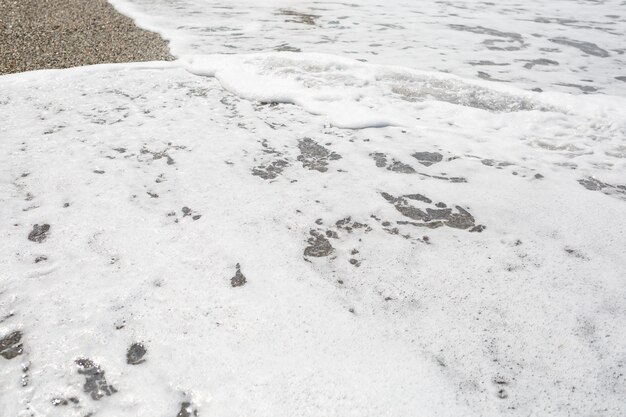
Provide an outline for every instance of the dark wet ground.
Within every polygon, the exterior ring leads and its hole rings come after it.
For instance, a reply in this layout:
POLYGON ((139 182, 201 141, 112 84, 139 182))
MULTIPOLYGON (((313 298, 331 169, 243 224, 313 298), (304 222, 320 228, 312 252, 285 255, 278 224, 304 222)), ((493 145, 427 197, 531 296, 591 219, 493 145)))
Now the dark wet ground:
POLYGON ((146 347, 141 343, 133 343, 129 348, 126 355, 127 359, 127 363, 131 365, 137 365, 145 362, 144 356, 146 355, 147 351, 146 347))
POLYGON ((235 274, 231 279, 231 286, 234 287, 240 287, 246 284, 247 280, 245 276, 241 271, 241 269, 240 264, 236 264, 236 270, 235 274))
POLYGON ((0 355, 9 360, 15 358, 23 353, 23 344, 21 343, 22 335, 21 331, 14 331, 0 339, 0 355))
POLYGON ((320 172, 326 172, 328 169, 329 161, 341 159, 340 155, 327 149, 309 138, 304 138, 298 142, 298 147, 300 151, 300 154, 297 159, 302 163, 303 167, 312 170, 316 170, 320 172))
POLYGON ((50 225, 46 224, 38 225, 40 224, 35 224, 32 230, 28 236, 28 240, 38 243, 42 243, 43 241, 47 239, 49 230, 50 230, 50 225))
POLYGON ((110 396, 116 393, 117 389, 106 382, 105 373, 99 366, 89 359, 79 359, 75 361, 78 366, 78 373, 85 376, 85 382, 83 388, 84 392, 90 396, 94 400, 99 400, 106 396, 110 396))

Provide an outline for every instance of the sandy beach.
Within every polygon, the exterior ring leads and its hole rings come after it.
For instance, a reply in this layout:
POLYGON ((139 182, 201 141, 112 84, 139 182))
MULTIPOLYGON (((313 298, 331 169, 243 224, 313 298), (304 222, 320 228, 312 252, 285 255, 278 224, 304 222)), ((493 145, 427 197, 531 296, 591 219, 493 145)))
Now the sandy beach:
POLYGON ((172 59, 165 41, 159 35, 137 28, 131 19, 120 14, 105 0, 36 0, 14 1, 2 0, 0 4, 0 74, 20 72, 40 69, 61 68, 104 63, 162 60, 172 59))

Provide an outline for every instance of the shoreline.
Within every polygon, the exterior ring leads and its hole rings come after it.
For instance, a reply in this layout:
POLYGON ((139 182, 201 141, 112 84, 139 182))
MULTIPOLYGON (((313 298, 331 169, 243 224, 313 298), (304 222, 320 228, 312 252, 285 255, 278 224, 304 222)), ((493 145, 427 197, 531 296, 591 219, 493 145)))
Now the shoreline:
POLYGON ((175 59, 169 51, 168 43, 160 35, 137 27, 132 19, 120 13, 107 0, 24 0, 17 2, 0 2, 0 75, 45 69, 58 69, 97 64, 157 61, 170 61, 175 59))

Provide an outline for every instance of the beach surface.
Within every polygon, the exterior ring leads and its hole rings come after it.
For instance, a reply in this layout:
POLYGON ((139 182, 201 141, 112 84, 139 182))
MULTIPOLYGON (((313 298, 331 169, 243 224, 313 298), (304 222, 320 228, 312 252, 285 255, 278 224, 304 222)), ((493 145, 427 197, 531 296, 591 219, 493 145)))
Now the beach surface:
POLYGON ((0 2, 2 71, 76 67, 0 75, 0 341, 0 415, 10 417, 460 417, 626 417, 626 72, 626 2, 527 1, 523 2, 360 0, 358 4, 291 0, 111 0, 114 9, 104 1, 0 2))
POLYGON ((138 28, 131 19, 120 14, 106 0, 36 0, 14 1, 2 0, 0 4, 0 74, 12 73, 42 69, 61 68, 106 63, 164 60, 172 59, 166 42, 158 35, 138 28))

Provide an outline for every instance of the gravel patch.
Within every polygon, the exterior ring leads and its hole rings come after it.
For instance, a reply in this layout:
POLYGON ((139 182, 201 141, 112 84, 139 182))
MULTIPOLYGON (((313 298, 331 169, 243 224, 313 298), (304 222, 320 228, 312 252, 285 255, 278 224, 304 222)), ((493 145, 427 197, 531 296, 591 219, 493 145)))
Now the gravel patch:
POLYGON ((173 60, 166 42, 157 34, 138 28, 131 19, 119 13, 105 0, 2 0, 0 4, 0 74, 4 74, 42 69, 63 68, 94 64, 162 60, 173 60))

